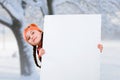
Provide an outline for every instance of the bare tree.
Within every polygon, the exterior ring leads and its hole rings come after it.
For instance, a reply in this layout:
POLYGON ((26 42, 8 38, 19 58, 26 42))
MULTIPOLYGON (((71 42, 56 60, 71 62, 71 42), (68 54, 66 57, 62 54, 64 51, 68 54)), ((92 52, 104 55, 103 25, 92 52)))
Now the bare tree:
MULTIPOLYGON (((25 41, 24 43, 23 37, 23 33, 22 35, 24 27, 29 23, 30 23, 28 19, 26 18, 27 14, 27 10, 26 12, 28 5, 30 6, 31 4, 32 8, 37 7, 38 7, 39 13, 40 11, 42 15, 40 15, 42 19, 44 15, 47 14, 47 9, 46 2, 48 1, 44 0, 0 0, 0 4, 4 10, 8 13, 10 18, 7 18, 9 17, 5 15, 1 15, 0 18, 0 23, 6 26, 12 30, 16 39, 17 39, 18 48, 19 48, 20 61, 20 65, 21 75, 28 75, 32 74, 33 71, 35 67, 34 65, 34 61, 33 60, 31 47, 29 46, 28 45, 25 41)), ((37 11, 30 11, 35 13, 37 11)), ((35 19, 34 21, 32 20, 31 19, 31 23, 32 21, 35 22, 35 19)), ((38 15, 33 15, 36 16, 38 15)), ((39 20, 39 17, 38 18, 39 20)))

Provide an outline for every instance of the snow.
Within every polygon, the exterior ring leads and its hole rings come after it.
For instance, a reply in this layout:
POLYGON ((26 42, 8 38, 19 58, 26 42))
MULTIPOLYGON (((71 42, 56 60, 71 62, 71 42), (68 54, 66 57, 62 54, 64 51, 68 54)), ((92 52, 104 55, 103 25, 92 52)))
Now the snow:
MULTIPOLYGON (((1 41, 0 39, 0 80, 40 80, 40 77, 36 77, 36 75, 41 75, 34 72, 29 76, 21 76, 20 73, 20 64, 19 57, 18 48, 15 40, 10 41, 6 41, 4 44, 2 39, 1 41)), ((120 41, 102 41, 103 47, 104 45, 103 53, 100 55, 101 59, 101 79, 99 80, 120 80, 120 62, 119 64, 120 58, 120 48, 119 50, 120 46, 120 41)), ((6 37, 5 40, 8 40, 6 37)))
POLYGON ((119 55, 120 51, 120 48, 119 50, 120 46, 120 41, 104 41, 103 43, 104 47, 103 54, 101 54, 101 71, 100 69, 101 73, 101 79, 99 80, 120 80, 120 62, 119 64, 120 58, 120 53, 119 55))
POLYGON ((9 41, 5 42, 4 47, 2 41, 0 41, 0 45, 1 43, 0 48, 0 80, 40 80, 39 73, 37 73, 33 71, 34 72, 30 75, 26 76, 20 75, 20 64, 19 57, 18 48, 16 42, 14 40, 10 42, 9 41))

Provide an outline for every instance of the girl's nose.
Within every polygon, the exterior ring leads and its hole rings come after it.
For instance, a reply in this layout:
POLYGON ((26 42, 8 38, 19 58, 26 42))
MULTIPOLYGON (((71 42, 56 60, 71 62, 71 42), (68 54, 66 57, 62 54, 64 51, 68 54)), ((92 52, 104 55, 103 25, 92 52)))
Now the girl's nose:
POLYGON ((34 37, 34 36, 32 35, 31 37, 33 41, 34 37))
POLYGON ((33 40, 33 35, 30 35, 30 39, 33 40))

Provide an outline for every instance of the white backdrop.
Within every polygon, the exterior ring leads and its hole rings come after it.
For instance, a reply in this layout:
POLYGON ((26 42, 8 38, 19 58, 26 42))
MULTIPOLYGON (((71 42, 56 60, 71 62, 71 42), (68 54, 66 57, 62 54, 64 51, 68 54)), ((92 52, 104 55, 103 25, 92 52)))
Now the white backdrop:
POLYGON ((100 80, 100 69, 99 50, 97 47, 97 46, 100 41, 101 37, 101 15, 47 15, 46 17, 45 15, 44 25, 44 29, 43 48, 44 48, 46 53, 43 56, 41 72, 41 80, 100 80))

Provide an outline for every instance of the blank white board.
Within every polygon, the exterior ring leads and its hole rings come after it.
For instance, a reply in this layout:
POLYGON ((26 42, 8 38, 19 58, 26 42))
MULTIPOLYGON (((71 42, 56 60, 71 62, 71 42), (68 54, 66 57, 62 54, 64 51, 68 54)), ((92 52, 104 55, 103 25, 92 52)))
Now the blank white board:
POLYGON ((45 53, 42 58, 42 62, 41 75, 40 73, 41 79, 39 80, 100 80, 100 69, 99 50, 97 47, 98 43, 100 42, 101 36, 101 15, 46 15, 44 21, 44 31, 43 44, 43 48, 44 48, 46 53, 45 53))

